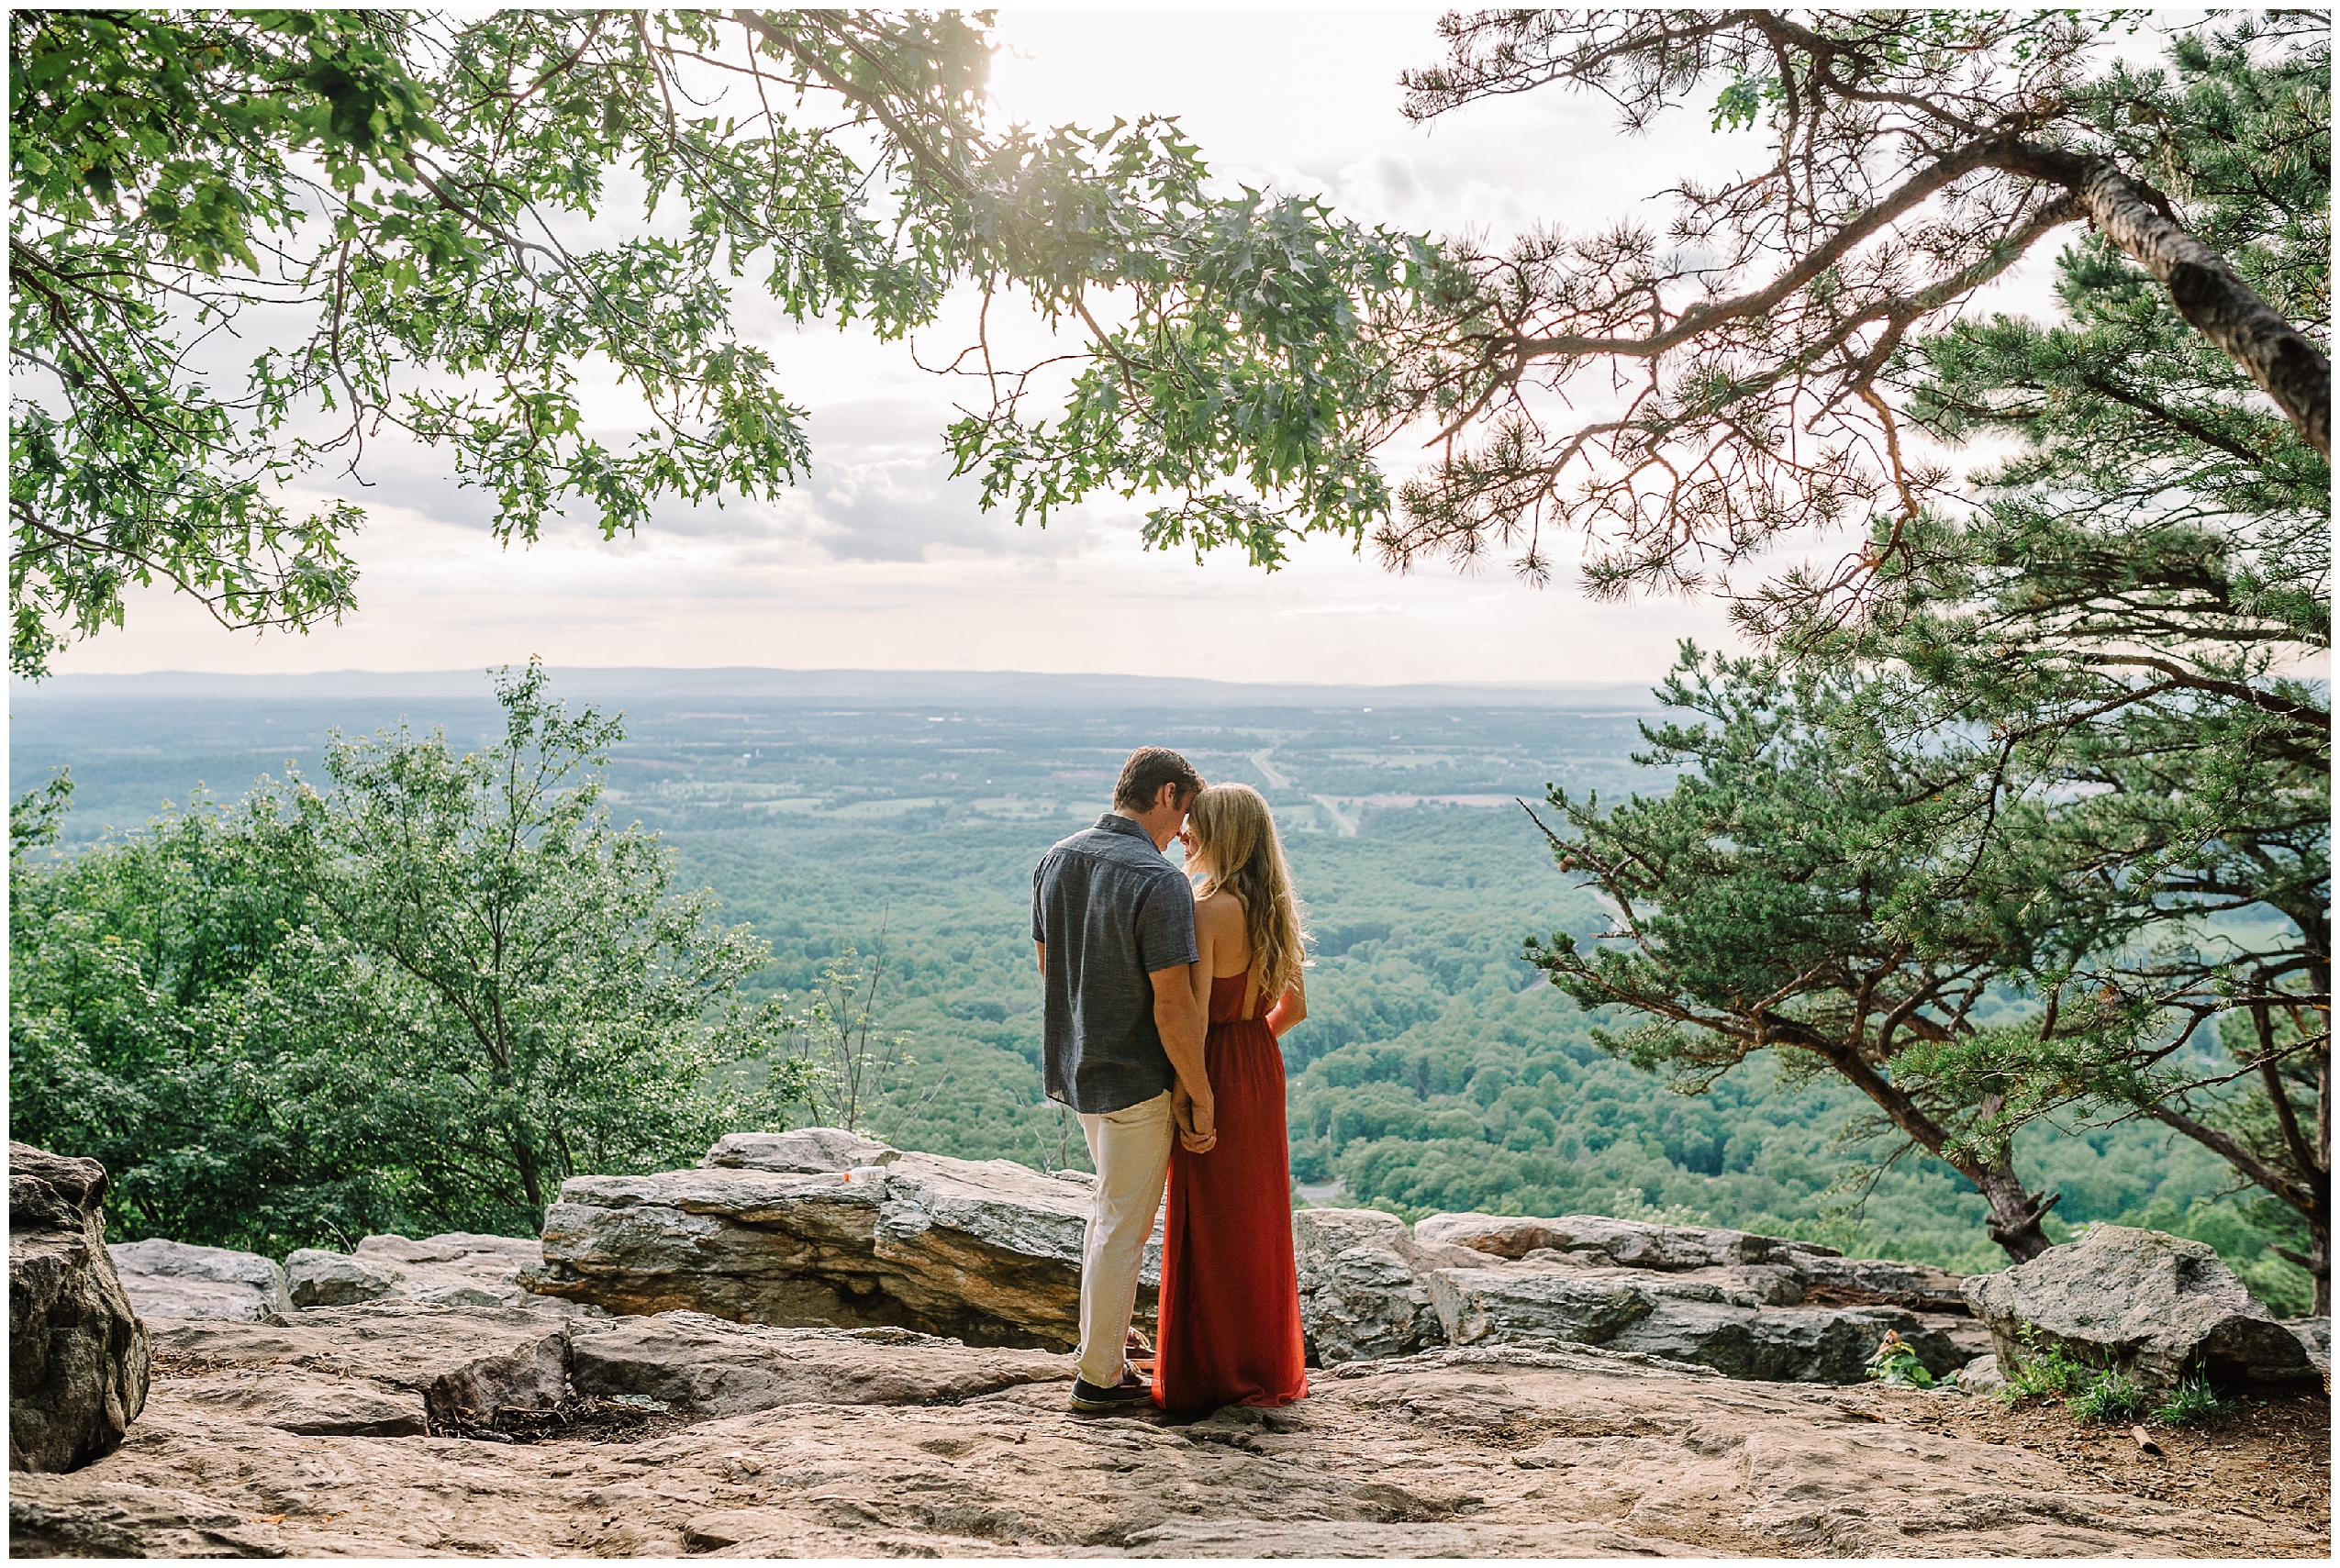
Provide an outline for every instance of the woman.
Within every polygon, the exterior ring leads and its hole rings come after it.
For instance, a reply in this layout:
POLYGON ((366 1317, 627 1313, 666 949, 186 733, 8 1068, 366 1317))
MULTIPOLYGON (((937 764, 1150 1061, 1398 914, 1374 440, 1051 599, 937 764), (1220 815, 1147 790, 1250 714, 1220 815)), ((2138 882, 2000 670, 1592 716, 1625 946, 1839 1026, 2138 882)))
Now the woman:
POLYGON ((1165 1411, 1198 1413, 1229 1405, 1281 1406, 1305 1396, 1307 1386, 1292 1240, 1284 1070, 1276 1040, 1306 1018, 1300 911, 1266 801, 1248 785, 1222 784, 1198 792, 1183 835, 1188 873, 1197 879, 1195 985, 1208 1010, 1207 1066, 1215 1103, 1215 1139, 1182 1140, 1170 1165, 1153 1394, 1165 1411))

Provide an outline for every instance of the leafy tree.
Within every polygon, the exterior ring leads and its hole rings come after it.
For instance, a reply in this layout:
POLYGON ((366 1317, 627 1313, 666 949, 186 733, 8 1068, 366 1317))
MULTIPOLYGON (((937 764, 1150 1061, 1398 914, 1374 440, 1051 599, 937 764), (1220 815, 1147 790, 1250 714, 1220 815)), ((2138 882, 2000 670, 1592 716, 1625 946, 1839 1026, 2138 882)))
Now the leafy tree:
POLYGON ((1250 531, 1255 559, 1273 560, 1276 529, 1222 476, 1240 473, 1305 526, 1355 529, 1387 500, 1361 439, 1385 372, 1363 325, 1400 308, 1430 251, 1336 221, 1309 201, 1207 195, 1198 153, 1163 120, 1040 133, 986 118, 988 13, 507 11, 477 16, 376 11, 17 11, 10 14, 12 667, 37 674, 61 640, 121 622, 126 584, 167 579, 231 626, 309 627, 353 605, 360 506, 334 498, 302 515, 285 487, 339 473, 362 481, 369 442, 391 429, 440 454, 458 479, 494 494, 498 538, 530 539, 564 507, 590 512, 606 534, 640 526, 656 501, 772 494, 807 465, 805 417, 731 318, 730 283, 751 270, 790 319, 860 320, 886 339, 930 323, 953 284, 1024 295, 1050 321, 1077 325, 1096 362, 1054 425, 1030 411, 1021 372, 981 350, 970 361, 989 398, 953 435, 962 462, 1038 514, 1098 489, 1169 491, 1163 517, 1250 531), (637 395, 645 427, 629 441, 607 441, 585 423, 577 388, 590 364, 637 395), (604 244, 579 238, 638 191, 649 227, 604 244))
POLYGON ((333 740, 326 762, 333 788, 321 794, 296 777, 254 798, 260 840, 318 906, 324 928, 362 978, 362 1007, 342 1025, 376 1067, 379 1113, 399 1126, 418 1210, 453 1217, 466 1210, 532 1227, 566 1175, 647 1168, 699 1152, 735 1111, 700 1090, 711 1068, 771 1049, 787 1031, 779 999, 751 1005, 736 994, 739 981, 763 968, 769 950, 745 928, 713 925, 711 894, 668 895, 671 863, 652 833, 613 827, 602 797, 606 747, 623 733, 620 722, 586 708, 574 717, 545 694, 545 673, 537 662, 496 680, 507 731, 495 746, 458 755, 440 733, 333 740))
POLYGON ((277 1251, 400 1227, 532 1233, 559 1182, 569 1174, 665 1169, 693 1160, 722 1131, 768 1123, 822 1086, 818 1065, 783 1058, 752 1088, 716 1069, 772 1051, 798 1028, 782 995, 752 1003, 739 983, 764 967, 769 950, 744 929, 716 926, 708 893, 670 895, 671 864, 653 834, 613 828, 601 797, 602 749, 619 734, 617 721, 551 701, 537 665, 498 681, 507 732, 481 751, 458 755, 440 734, 384 733, 332 746, 328 795, 298 779, 262 785, 232 809, 201 805, 71 859, 41 856, 68 795, 62 784, 17 801, 12 820, 11 1135, 106 1162, 133 1232, 277 1251))
POLYGON ((248 817, 199 800, 166 815, 143 833, 66 858, 45 853, 71 798, 63 777, 16 801, 12 813, 10 901, 10 1135, 106 1164, 117 1233, 280 1251, 313 1242, 347 1244, 369 1229, 390 1229, 398 1215, 396 1153, 372 1134, 362 1113, 371 1079, 362 1054, 337 1050, 330 1021, 350 1006, 347 970, 318 960, 304 898, 253 851, 248 817))

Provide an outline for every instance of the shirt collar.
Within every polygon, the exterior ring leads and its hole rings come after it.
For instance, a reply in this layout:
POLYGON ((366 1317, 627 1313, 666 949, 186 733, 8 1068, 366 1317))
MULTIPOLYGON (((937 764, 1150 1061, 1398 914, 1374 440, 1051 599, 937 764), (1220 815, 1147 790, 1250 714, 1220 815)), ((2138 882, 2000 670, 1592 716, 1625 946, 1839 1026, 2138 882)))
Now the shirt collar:
POLYGON ((1140 823, 1118 813, 1109 811, 1098 818, 1095 826, 1097 829, 1131 835, 1143 840, 1150 847, 1153 847, 1151 836, 1140 823))

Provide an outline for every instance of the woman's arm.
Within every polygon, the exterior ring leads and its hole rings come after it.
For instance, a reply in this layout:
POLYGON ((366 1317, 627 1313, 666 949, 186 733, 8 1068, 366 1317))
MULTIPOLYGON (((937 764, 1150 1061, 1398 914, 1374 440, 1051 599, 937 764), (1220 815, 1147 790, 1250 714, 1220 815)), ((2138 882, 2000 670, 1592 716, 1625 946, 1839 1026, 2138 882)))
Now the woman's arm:
POLYGON ((1308 1017, 1303 977, 1296 976, 1292 984, 1267 1015, 1266 1021, 1273 1034, 1279 1039, 1308 1017))

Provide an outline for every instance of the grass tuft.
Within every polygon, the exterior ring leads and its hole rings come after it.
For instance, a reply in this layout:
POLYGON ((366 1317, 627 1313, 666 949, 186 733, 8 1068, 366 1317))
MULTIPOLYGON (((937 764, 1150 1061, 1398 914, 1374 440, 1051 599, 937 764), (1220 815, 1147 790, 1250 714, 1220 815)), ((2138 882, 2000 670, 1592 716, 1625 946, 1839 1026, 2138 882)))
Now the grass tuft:
POLYGON ((2118 1371, 2108 1371, 2098 1373, 2084 1392, 2066 1401, 2067 1409, 2079 1418, 2108 1423, 2133 1422, 2152 1407, 2151 1396, 2137 1382, 2118 1371))
POLYGON ((2168 1426, 2184 1426, 2210 1420, 2228 1412, 2230 1406, 2217 1396, 2205 1374, 2197 1373, 2183 1379, 2152 1416, 2156 1423, 2168 1426))

